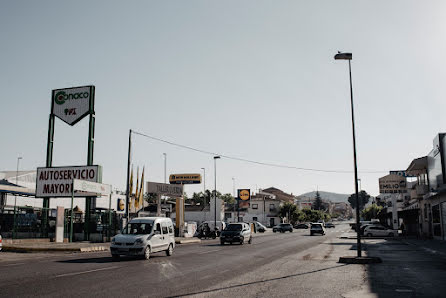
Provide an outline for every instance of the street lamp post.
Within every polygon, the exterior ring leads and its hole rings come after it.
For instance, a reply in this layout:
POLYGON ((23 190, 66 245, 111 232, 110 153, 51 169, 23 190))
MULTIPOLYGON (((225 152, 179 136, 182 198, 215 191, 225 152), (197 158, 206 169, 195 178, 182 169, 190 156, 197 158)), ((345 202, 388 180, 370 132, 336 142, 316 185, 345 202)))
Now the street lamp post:
POLYGON ((233 195, 234 199, 236 195, 235 192, 235 179, 236 178, 232 177, 233 185, 233 195))
POLYGON ((356 219, 357 241, 357 257, 361 257, 361 250, 360 227, 360 216, 359 207, 358 184, 357 162, 356 149, 355 127, 354 116, 353 94, 352 87, 351 62, 352 58, 352 53, 344 53, 338 52, 334 57, 335 60, 348 60, 349 70, 350 87, 351 103, 351 114, 352 124, 353 146, 354 168, 355 189, 356 203, 356 219))
POLYGON ((214 231, 216 231, 217 224, 216 226, 217 210, 216 206, 217 204, 217 192, 216 188, 217 186, 216 161, 218 159, 220 159, 220 156, 214 156, 214 231))
POLYGON ((167 160, 167 153, 163 153, 164 157, 164 182, 166 185, 167 181, 167 174, 166 176, 167 172, 166 166, 167 160))
MULTIPOLYGON (((12 238, 15 238, 16 234, 16 201, 17 197, 15 194, 14 203, 14 224, 13 231, 14 237, 12 238)), ((23 157, 18 157, 17 159, 16 176, 16 184, 18 187, 18 178, 19 162, 22 158, 23 157)))

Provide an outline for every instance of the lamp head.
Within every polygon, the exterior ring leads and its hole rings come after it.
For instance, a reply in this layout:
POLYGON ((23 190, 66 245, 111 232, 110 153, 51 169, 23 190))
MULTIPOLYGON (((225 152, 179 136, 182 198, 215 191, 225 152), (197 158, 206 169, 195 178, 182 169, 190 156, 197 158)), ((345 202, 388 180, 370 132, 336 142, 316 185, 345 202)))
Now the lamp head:
POLYGON ((338 51, 338 55, 337 53, 334 57, 335 60, 352 60, 352 53, 342 53, 338 51))

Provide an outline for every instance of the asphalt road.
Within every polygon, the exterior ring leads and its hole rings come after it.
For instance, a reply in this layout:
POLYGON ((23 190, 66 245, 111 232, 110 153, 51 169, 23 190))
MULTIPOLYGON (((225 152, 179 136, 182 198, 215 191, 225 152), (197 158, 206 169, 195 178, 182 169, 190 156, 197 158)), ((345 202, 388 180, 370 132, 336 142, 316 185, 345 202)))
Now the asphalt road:
MULTIPOLYGON (((220 246, 219 240, 205 240, 200 244, 190 244, 178 245, 170 258, 163 253, 154 253, 148 261, 134 258, 123 258, 118 262, 113 261, 108 253, 33 254, 10 254, 11 258, 5 258, 4 253, 0 265, 0 295, 4 297, 31 296, 99 296, 133 296, 162 297, 192 295, 207 295, 228 281, 251 272, 255 274, 259 269, 278 261, 285 264, 290 256, 304 252, 308 255, 317 253, 317 247, 323 243, 335 238, 348 229, 346 224, 329 230, 326 236, 309 236, 309 230, 296 230, 292 233, 268 233, 256 235, 252 244, 220 246)), ((280 265, 277 270, 287 267, 280 265)))

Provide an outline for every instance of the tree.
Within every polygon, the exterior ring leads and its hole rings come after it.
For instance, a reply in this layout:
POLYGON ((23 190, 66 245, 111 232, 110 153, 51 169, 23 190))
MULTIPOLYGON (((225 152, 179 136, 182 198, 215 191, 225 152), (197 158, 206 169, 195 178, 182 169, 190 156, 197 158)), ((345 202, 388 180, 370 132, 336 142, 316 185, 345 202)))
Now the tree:
POLYGON ((364 220, 369 221, 372 219, 378 218, 380 215, 383 208, 382 206, 379 206, 375 204, 372 204, 372 205, 366 208, 361 212, 361 216, 362 216, 364 220))
POLYGON ((145 193, 144 195, 144 199, 147 203, 151 204, 149 203, 156 203, 157 201, 157 195, 155 194, 149 193, 145 193))
MULTIPOLYGON (((359 201, 359 209, 362 210, 367 203, 368 203, 370 199, 370 195, 365 191, 361 191, 358 193, 359 201)), ((356 210, 356 194, 352 194, 348 199, 348 201, 354 210, 355 208, 356 210)))
POLYGON ((323 207, 323 202, 318 191, 316 193, 315 201, 313 207, 314 210, 325 210, 324 205, 323 207))
POLYGON ((226 203, 231 204, 235 204, 236 201, 234 197, 229 193, 222 195, 219 196, 220 200, 221 199, 226 203))
POLYGON ((290 219, 291 215, 292 214, 296 211, 297 207, 297 206, 292 203, 288 202, 286 202, 280 207, 279 212, 280 217, 285 218, 285 217, 289 219, 290 219))

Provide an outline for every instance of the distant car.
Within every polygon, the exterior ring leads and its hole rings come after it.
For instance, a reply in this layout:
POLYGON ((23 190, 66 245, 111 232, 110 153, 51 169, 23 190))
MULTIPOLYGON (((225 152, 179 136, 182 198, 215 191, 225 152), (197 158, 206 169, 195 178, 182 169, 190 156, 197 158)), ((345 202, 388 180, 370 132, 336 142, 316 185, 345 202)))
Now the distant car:
POLYGON ((304 223, 301 223, 297 224, 293 227, 296 229, 308 229, 309 227, 309 225, 304 223))
POLYGON ((256 231, 259 231, 257 232, 263 233, 267 230, 266 226, 265 226, 259 222, 255 221, 257 222, 254 222, 254 223, 256 227, 256 231))
POLYGON ((329 222, 325 224, 325 227, 328 228, 335 228, 335 225, 331 222, 329 222))
POLYGON ((0 234, 0 252, 2 249, 2 237, 0 234))
POLYGON ((273 227, 273 232, 279 232, 283 233, 287 231, 292 232, 293 232, 293 228, 291 224, 287 223, 282 223, 273 227))
POLYGON ((314 234, 318 234, 325 235, 325 229, 322 223, 312 223, 311 226, 310 231, 310 235, 313 236, 314 234))
POLYGON ((246 223, 231 223, 226 226, 226 227, 221 233, 220 237, 220 241, 221 245, 224 245, 227 241, 231 244, 235 242, 237 242, 241 245, 243 245, 247 241, 250 245, 252 242, 252 234, 250 225, 246 223))
POLYGON ((374 225, 369 225, 371 226, 367 226, 364 231, 364 235, 368 237, 378 236, 385 237, 393 237, 396 235, 396 231, 386 228, 386 227, 374 225))

